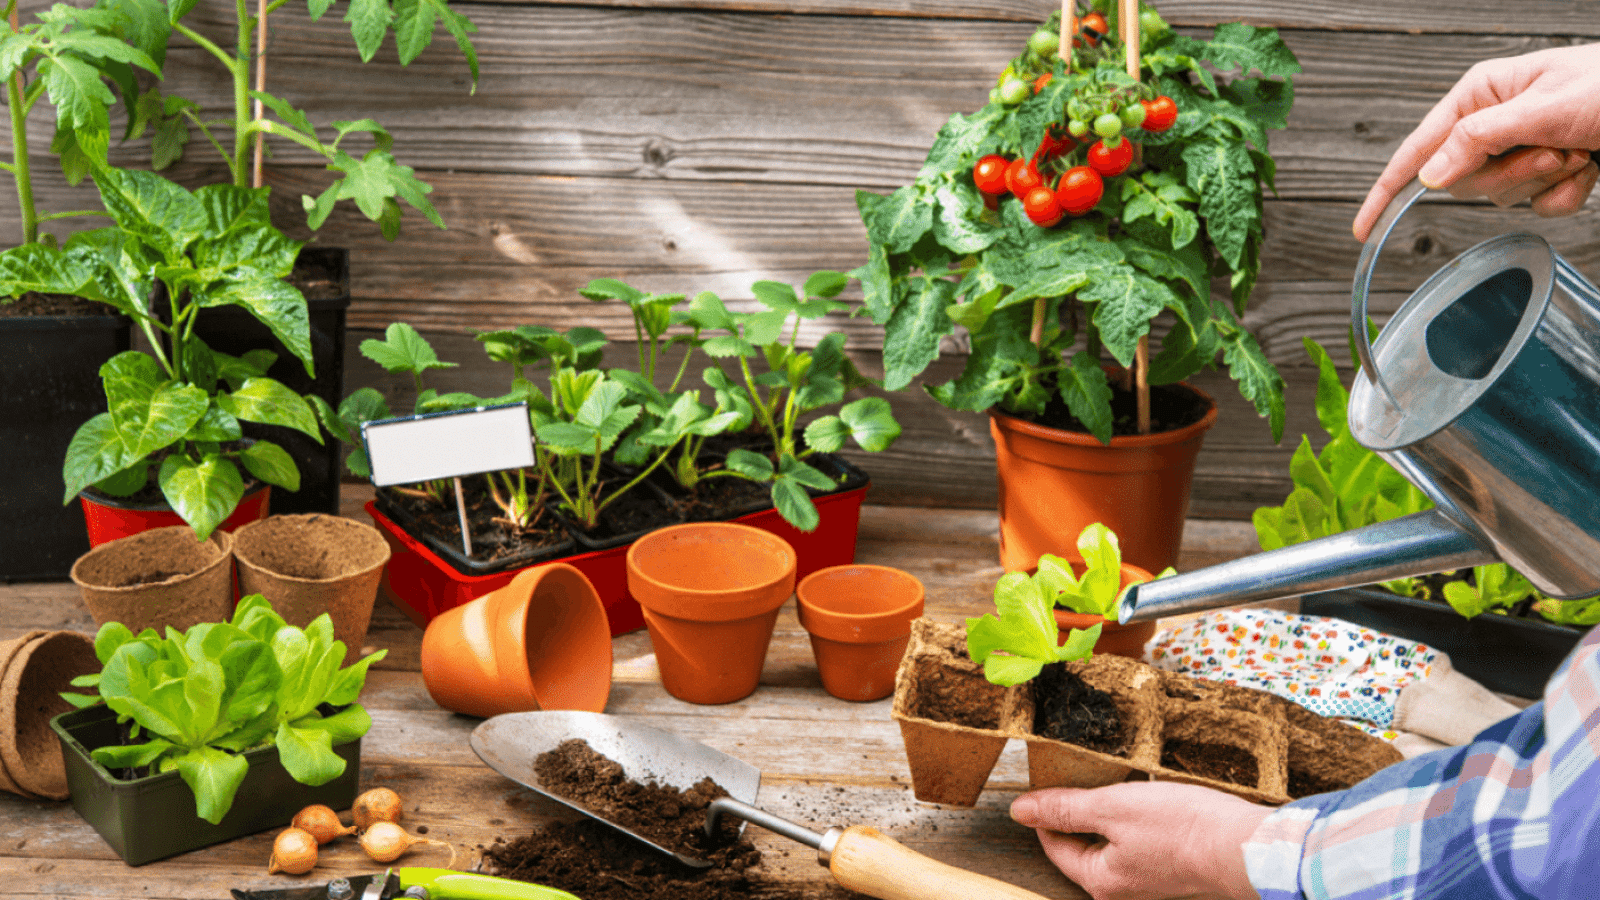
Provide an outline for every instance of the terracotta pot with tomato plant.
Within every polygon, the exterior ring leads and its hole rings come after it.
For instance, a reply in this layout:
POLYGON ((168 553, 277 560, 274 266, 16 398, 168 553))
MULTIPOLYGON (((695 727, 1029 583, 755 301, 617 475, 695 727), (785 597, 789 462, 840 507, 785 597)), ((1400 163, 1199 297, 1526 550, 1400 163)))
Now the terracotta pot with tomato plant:
POLYGON ((1215 419, 1215 403, 1183 380, 1221 361, 1279 438, 1284 422, 1283 382, 1242 319, 1261 260, 1263 188, 1273 180, 1267 130, 1285 127, 1298 62, 1273 29, 1234 23, 1220 25, 1211 41, 1175 33, 1150 6, 1125 0, 1114 8, 1099 0, 1092 6, 1073 2, 1041 24, 976 113, 954 115, 939 133, 915 182, 885 196, 862 191, 856 197, 871 245, 867 263, 852 273, 862 281, 865 308, 885 330, 885 388, 909 387, 940 354, 944 339, 965 332, 966 366, 955 380, 922 387, 953 410, 989 411, 1000 470, 1002 563, 1009 571, 1030 571, 1044 552, 1072 556, 1075 537, 1090 523, 1101 521, 1122 537, 1128 562, 1154 572, 1175 562, 1199 443, 1215 419), (1053 463, 1051 445, 1074 445, 1073 462, 1053 463), (1213 278, 1227 275, 1232 295, 1212 298, 1213 278), (1015 476, 1007 470, 1018 458, 1038 467, 1015 476), (1098 482, 1116 472, 1133 481, 1098 482))

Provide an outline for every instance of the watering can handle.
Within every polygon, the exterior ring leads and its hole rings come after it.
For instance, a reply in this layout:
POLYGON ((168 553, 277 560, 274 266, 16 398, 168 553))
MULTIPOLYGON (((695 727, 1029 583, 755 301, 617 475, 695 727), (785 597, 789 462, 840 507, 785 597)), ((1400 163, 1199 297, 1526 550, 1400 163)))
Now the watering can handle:
POLYGON ((1376 221, 1358 259, 1352 290, 1352 326, 1356 334, 1355 346, 1359 359, 1361 372, 1365 373, 1382 392, 1391 404, 1398 407, 1398 402, 1383 379, 1374 359, 1372 343, 1368 328, 1368 297, 1373 269, 1380 251, 1401 216, 1426 192, 1427 188, 1419 179, 1414 180, 1394 196, 1376 221))

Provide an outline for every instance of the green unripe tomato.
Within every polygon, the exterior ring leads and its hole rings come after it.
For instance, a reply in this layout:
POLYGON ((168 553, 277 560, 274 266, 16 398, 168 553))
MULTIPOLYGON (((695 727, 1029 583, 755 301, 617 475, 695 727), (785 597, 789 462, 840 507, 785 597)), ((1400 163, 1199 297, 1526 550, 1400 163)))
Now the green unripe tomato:
POLYGON ((1001 104, 1001 99, 1000 92, 997 86, 989 91, 989 102, 992 104, 1001 104))
POLYGON ((1159 39, 1169 31, 1169 26, 1159 14, 1154 9, 1146 9, 1140 12, 1140 24, 1141 34, 1151 40, 1159 39))
POLYGON ((1030 85, 1025 81, 1012 75, 1001 82, 998 89, 1000 101, 1006 105, 1016 105, 1029 97, 1031 93, 1030 85))
POLYGON ((1069 119, 1067 126, 1068 133, 1075 138, 1081 139, 1089 133, 1090 129, 1089 124, 1079 119, 1069 119))
POLYGON ((1119 114, 1122 125, 1125 129, 1132 129, 1137 128, 1143 123, 1146 113, 1144 107, 1141 103, 1134 101, 1123 107, 1119 114))
POLYGON ((1053 31, 1041 28, 1035 31, 1028 40, 1028 49, 1041 57, 1047 58, 1056 53, 1059 47, 1059 35, 1053 31))
POLYGON ((1092 126, 1095 133, 1102 138, 1110 138, 1120 136, 1122 129, 1122 120, 1116 113, 1105 113, 1095 119, 1092 126))

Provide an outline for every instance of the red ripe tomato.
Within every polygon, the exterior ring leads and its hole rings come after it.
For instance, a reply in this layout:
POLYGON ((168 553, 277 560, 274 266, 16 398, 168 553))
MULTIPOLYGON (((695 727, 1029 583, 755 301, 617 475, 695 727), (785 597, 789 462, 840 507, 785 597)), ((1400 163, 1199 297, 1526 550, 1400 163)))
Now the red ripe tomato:
POLYGON ((1104 140, 1098 141, 1089 148, 1086 155, 1088 166, 1103 177, 1114 177, 1125 172, 1133 160, 1133 146, 1130 140, 1123 138, 1113 146, 1108 146, 1104 140))
POLYGON ((973 174, 974 183, 978 190, 984 194, 997 196, 1007 191, 1006 170, 1010 161, 1000 155, 988 155, 979 159, 974 167, 973 174))
POLYGON ((1056 192, 1056 199, 1061 208, 1069 215, 1080 216, 1091 210, 1101 199, 1104 189, 1102 178, 1097 172, 1087 166, 1078 166, 1070 169, 1062 176, 1056 192))
POLYGON ((1092 12, 1079 19, 1079 32, 1088 46, 1096 46, 1100 38, 1109 34, 1109 27, 1106 17, 1098 12, 1092 12))
POLYGON ((1175 122, 1178 112, 1175 102, 1169 96, 1160 96, 1153 100, 1142 101, 1146 114, 1142 127, 1147 131, 1158 133, 1166 130, 1172 126, 1175 122))
POLYGON ((1042 185, 1043 181, 1041 175, 1029 159, 1020 158, 1011 162, 1006 170, 1005 181, 1007 189, 1019 199, 1023 199, 1031 189, 1042 185))
POLYGON ((1040 185, 1028 191, 1023 200, 1024 212, 1032 222, 1042 227, 1051 227, 1060 222, 1064 213, 1056 197, 1056 193, 1046 186, 1040 185))
POLYGON ((1033 92, 1036 94, 1044 90, 1050 84, 1053 79, 1053 73, 1044 73, 1037 78, 1033 84, 1033 92))

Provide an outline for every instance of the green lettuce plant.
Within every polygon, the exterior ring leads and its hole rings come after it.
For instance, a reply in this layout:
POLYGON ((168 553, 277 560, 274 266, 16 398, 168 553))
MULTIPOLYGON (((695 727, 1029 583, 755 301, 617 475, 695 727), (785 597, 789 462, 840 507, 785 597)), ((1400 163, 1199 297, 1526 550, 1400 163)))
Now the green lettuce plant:
MULTIPOLYGON (((1113 390, 1103 366, 1143 367, 1143 380, 1154 386, 1181 381, 1222 359, 1243 394, 1282 436, 1283 381, 1241 321, 1259 270, 1264 189, 1272 187, 1276 167, 1268 151, 1268 130, 1285 127, 1299 64, 1274 30, 1235 23, 1218 26, 1209 42, 1173 31, 1143 4, 1139 79, 1129 78, 1123 45, 1110 35, 1059 59, 1053 38, 1043 55, 1031 47, 1010 63, 989 103, 972 114, 954 114, 939 132, 915 181, 886 196, 859 190, 856 201, 870 242, 867 263, 851 273, 861 281, 866 311, 884 330, 885 388, 903 389, 939 357, 943 340, 964 331, 968 353, 965 368, 955 380, 926 387, 935 400, 954 409, 1037 415, 1057 399, 1097 440, 1110 442, 1113 390), (1108 117, 1123 120, 1109 129, 1139 146, 1130 168, 1105 182, 1103 195, 1089 211, 1046 228, 1032 222, 1017 199, 984 194, 974 182, 974 164, 993 154, 1008 160, 1033 159, 1047 185, 1069 167, 1082 166, 1093 133, 1076 141, 1065 135, 1074 122, 1108 117), (1160 132, 1141 129, 1140 100, 1157 95, 1176 101, 1177 121, 1160 132), (1171 324, 1146 366, 1138 348, 1163 313, 1171 324), (1213 301, 1210 283, 1226 277, 1232 297, 1213 301)), ((1057 12, 1036 33, 1047 38, 1061 26, 1057 12)))
MULTIPOLYGON (((1076 612, 1114 620, 1122 593, 1122 563, 1118 537, 1102 523, 1092 523, 1079 534, 1076 546, 1083 563, 1083 574, 1077 575, 1068 559, 1049 554, 1042 555, 1038 561, 1037 576, 1046 590, 1053 594, 1057 606, 1076 612)), ((1164 577, 1176 571, 1170 567, 1155 576, 1164 577)))
POLYGON ((319 786, 342 775, 347 764, 332 748, 358 739, 370 729, 371 717, 357 702, 370 666, 387 655, 382 649, 345 668, 346 645, 334 638, 331 618, 323 613, 303 629, 287 624, 260 594, 241 598, 230 622, 196 624, 183 633, 169 628, 164 636, 149 628, 136 636, 122 623, 105 623, 97 634, 94 648, 103 670, 74 680, 73 685, 96 693, 63 695, 80 707, 103 701, 131 730, 134 743, 92 749, 93 760, 108 769, 148 770, 153 773, 177 770, 195 794, 197 815, 215 825, 226 815, 249 767, 242 753, 257 747, 276 746, 284 768, 300 783, 319 786))
POLYGON ((1103 629, 1098 623, 1087 629, 1072 629, 1066 642, 1058 644, 1059 628, 1053 615, 1060 589, 1059 572, 1046 572, 1042 561, 1038 574, 1011 572, 1001 576, 994 589, 995 613, 966 619, 968 656, 983 666, 986 679, 993 683, 1008 686, 1024 683, 1037 676, 1045 665, 1088 658, 1103 629))
POLYGON ((305 399, 265 373, 277 357, 269 351, 254 351, 239 358, 213 351, 195 335, 195 321, 209 308, 231 305, 249 310, 312 372, 308 313, 303 295, 285 280, 301 245, 270 226, 266 190, 212 184, 191 192, 155 174, 96 165, 95 181, 115 226, 74 234, 58 252, 45 249, 21 257, 32 264, 27 277, 37 289, 99 300, 130 316, 152 349, 119 353, 101 368, 109 410, 86 421, 70 441, 63 467, 66 504, 87 486, 114 496, 130 496, 146 486, 153 468, 162 495, 202 541, 236 508, 246 488, 240 466, 256 479, 293 491, 299 487, 299 473, 289 453, 267 439, 242 443, 241 421, 284 426, 322 440, 315 413, 305 399), (151 309, 152 288, 159 280, 170 299, 170 315, 164 320, 151 309))

